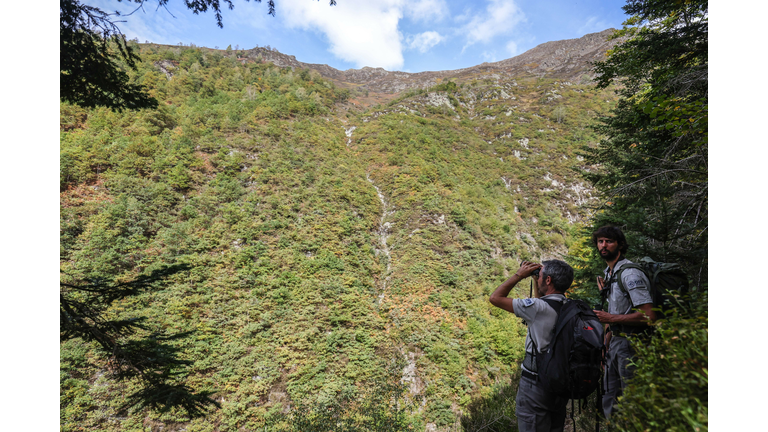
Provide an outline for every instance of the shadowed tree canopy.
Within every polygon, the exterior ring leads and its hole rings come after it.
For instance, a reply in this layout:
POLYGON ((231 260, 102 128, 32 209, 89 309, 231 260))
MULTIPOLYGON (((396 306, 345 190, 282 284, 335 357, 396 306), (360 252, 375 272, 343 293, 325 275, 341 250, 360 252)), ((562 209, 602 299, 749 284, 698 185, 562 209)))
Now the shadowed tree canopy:
POLYGON ((152 331, 143 318, 116 318, 107 311, 114 303, 152 288, 160 288, 170 276, 190 269, 190 265, 180 264, 163 267, 126 282, 91 280, 79 283, 60 282, 60 341, 76 338, 96 342, 108 359, 107 367, 111 376, 118 380, 138 379, 143 384, 138 391, 127 396, 121 409, 140 409, 148 407, 164 412, 174 407, 182 408, 191 416, 201 416, 211 405, 220 406, 217 402, 211 399, 211 391, 195 392, 177 377, 190 362, 178 358, 179 349, 171 342, 186 337, 188 333, 169 334, 153 332, 142 338, 131 337, 142 331, 152 331))
POLYGON ((595 64, 598 89, 614 85, 620 98, 608 116, 601 117, 594 129, 603 137, 599 144, 586 146, 586 158, 600 168, 584 174, 603 195, 602 204, 583 236, 586 241, 577 249, 581 256, 572 259, 582 286, 590 282, 606 265, 595 252, 590 235, 593 228, 608 224, 621 226, 627 237, 630 259, 647 255, 658 261, 677 262, 683 266, 696 289, 653 324, 651 335, 627 337, 637 352, 632 361, 637 367, 634 377, 627 382, 616 413, 612 415, 607 430, 638 431, 707 430, 708 396, 707 324, 708 212, 708 0, 628 0, 623 9, 630 17, 614 37, 623 39, 604 60, 595 64))
MULTIPOLYGON (((116 24, 115 18, 119 13, 110 14, 98 8, 85 4, 79 0, 60 0, 60 98, 65 101, 87 107, 104 106, 119 110, 125 109, 154 108, 158 105, 157 101, 146 93, 142 86, 131 82, 126 70, 130 68, 136 69, 136 63, 139 59, 116 24)), ((213 11, 218 27, 223 28, 221 8, 235 9, 231 0, 184 0, 184 4, 195 14, 213 11)), ((165 8, 170 0, 125 0, 126 3, 133 3, 137 5, 136 10, 143 9, 146 3, 157 3, 157 8, 165 8)), ((275 0, 267 0, 268 14, 275 16, 275 0)), ((330 5, 335 5, 337 0, 330 0, 330 5)), ((259 3, 263 0, 254 0, 259 3)))
POLYGON ((591 161, 602 166, 598 172, 587 173, 587 177, 607 196, 595 222, 596 226, 608 223, 623 226, 632 243, 632 253, 639 256, 647 255, 661 261, 682 263, 699 287, 706 285, 708 212, 708 0, 629 0, 623 9, 631 17, 614 37, 626 37, 625 41, 612 50, 606 60, 596 64, 598 87, 604 88, 613 83, 617 84, 620 100, 609 116, 601 118, 597 130, 604 138, 598 147, 587 149, 591 161))

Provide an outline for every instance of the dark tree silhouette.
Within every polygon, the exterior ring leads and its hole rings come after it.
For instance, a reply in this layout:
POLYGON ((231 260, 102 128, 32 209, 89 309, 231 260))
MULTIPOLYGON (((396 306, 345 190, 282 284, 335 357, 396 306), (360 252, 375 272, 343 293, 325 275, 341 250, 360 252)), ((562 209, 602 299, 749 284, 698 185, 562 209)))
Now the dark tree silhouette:
MULTIPOLYGON (((98 8, 84 4, 79 0, 60 0, 60 98, 65 101, 87 107, 104 106, 119 110, 125 109, 154 108, 158 105, 157 101, 148 94, 141 85, 130 83, 126 68, 136 69, 136 63, 139 59, 116 24, 119 13, 110 14, 98 8)), ((213 11, 218 27, 223 28, 222 5, 231 10, 234 6, 231 0, 185 0, 185 6, 195 14, 213 11)), ((136 11, 144 8, 148 0, 124 0, 137 5, 136 11)), ((275 0, 267 0, 268 14, 275 16, 275 0)), ((169 0, 155 0, 158 9, 167 5, 169 0)), ((330 5, 335 5, 337 0, 330 0, 330 5)), ((263 0, 254 0, 259 3, 263 0)))
POLYGON ((122 61, 127 67, 136 68, 135 62, 140 59, 127 44, 125 37, 111 19, 109 14, 97 8, 81 4, 78 0, 60 0, 60 99, 86 107, 103 106, 118 109, 155 108, 158 102, 146 93, 141 86, 129 82, 129 77, 125 70, 118 63, 122 61))
POLYGON ((604 204, 596 215, 595 226, 611 223, 623 226, 636 256, 648 255, 660 261, 679 262, 688 272, 696 286, 704 287, 707 281, 708 219, 708 0, 673 1, 661 0, 628 0, 623 9, 630 17, 615 35, 627 38, 615 47, 604 61, 595 64, 598 88, 605 88, 615 83, 620 99, 609 115, 600 118, 596 130, 603 138, 599 145, 586 151, 590 162, 601 166, 600 170, 584 174, 604 195, 604 204))
POLYGON ((190 362, 178 359, 178 349, 168 342, 188 336, 189 332, 174 334, 153 333, 141 339, 129 338, 140 330, 149 330, 143 318, 113 319, 107 317, 106 311, 115 301, 136 295, 149 288, 161 286, 169 276, 189 269, 189 265, 172 265, 138 277, 132 281, 119 283, 110 281, 95 280, 77 284, 60 282, 60 341, 78 338, 87 341, 95 341, 108 357, 107 367, 111 376, 117 380, 139 379, 143 384, 141 389, 127 397, 122 409, 141 409, 147 407, 163 412, 173 407, 183 408, 191 416, 200 416, 212 405, 219 406, 207 391, 195 393, 175 377, 190 362))

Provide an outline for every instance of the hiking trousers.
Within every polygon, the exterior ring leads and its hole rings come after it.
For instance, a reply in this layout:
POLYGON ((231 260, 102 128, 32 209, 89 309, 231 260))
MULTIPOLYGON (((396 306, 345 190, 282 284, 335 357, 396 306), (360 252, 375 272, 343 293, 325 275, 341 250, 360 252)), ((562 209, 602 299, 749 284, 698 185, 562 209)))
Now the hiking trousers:
POLYGON ((516 413, 519 432, 563 432, 565 424, 567 399, 551 395, 543 389, 538 381, 523 375, 520 380, 516 400, 516 413))
POLYGON ((617 402, 617 398, 622 394, 627 380, 634 374, 635 366, 630 364, 635 353, 627 338, 619 336, 612 336, 606 357, 606 364, 604 382, 604 392, 602 400, 603 409, 606 419, 610 419, 610 415, 617 402))

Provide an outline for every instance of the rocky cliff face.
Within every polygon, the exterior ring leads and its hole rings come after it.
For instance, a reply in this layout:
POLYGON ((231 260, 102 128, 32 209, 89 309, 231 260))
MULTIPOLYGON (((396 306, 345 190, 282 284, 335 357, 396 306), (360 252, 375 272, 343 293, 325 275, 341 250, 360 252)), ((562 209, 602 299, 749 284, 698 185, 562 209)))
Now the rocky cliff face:
POLYGON ((295 57, 264 48, 256 48, 246 51, 245 57, 249 60, 261 59, 272 62, 277 66, 314 69, 324 77, 340 82, 351 83, 374 92, 396 93, 412 88, 429 88, 448 78, 465 78, 486 74, 491 78, 524 76, 528 75, 549 77, 572 81, 584 78, 592 78, 591 63, 602 59, 606 53, 617 41, 608 39, 615 29, 608 29, 598 33, 587 34, 581 38, 549 42, 540 45, 516 57, 492 63, 486 63, 468 68, 448 71, 432 71, 416 73, 400 72, 368 67, 340 71, 326 65, 304 63, 299 61, 295 57))
POLYGON ((608 29, 598 33, 589 34, 577 39, 548 42, 540 45, 518 56, 492 64, 496 67, 514 73, 529 73, 537 75, 549 75, 556 78, 571 79, 579 78, 583 74, 591 74, 591 63, 603 59, 606 53, 617 41, 608 39, 616 29, 608 29))

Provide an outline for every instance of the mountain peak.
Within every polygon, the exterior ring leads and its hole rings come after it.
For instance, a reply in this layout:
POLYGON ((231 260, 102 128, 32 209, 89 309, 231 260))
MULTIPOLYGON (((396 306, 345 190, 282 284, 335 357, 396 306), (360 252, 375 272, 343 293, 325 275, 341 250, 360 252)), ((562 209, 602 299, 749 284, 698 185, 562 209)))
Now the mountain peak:
POLYGON ((592 62, 603 59, 607 51, 619 41, 609 39, 616 29, 611 28, 577 38, 543 43, 517 56, 496 62, 484 63, 472 67, 455 70, 411 73, 398 71, 388 71, 380 67, 366 67, 341 71, 324 64, 311 64, 298 61, 294 56, 284 54, 269 48, 259 47, 246 51, 245 57, 249 59, 260 58, 281 67, 290 67, 315 70, 323 76, 339 83, 352 83, 361 88, 380 93, 397 93, 413 88, 429 88, 444 80, 454 78, 468 78, 477 74, 490 72, 508 77, 529 76, 545 76, 567 80, 577 80, 586 74, 592 77, 592 62))

